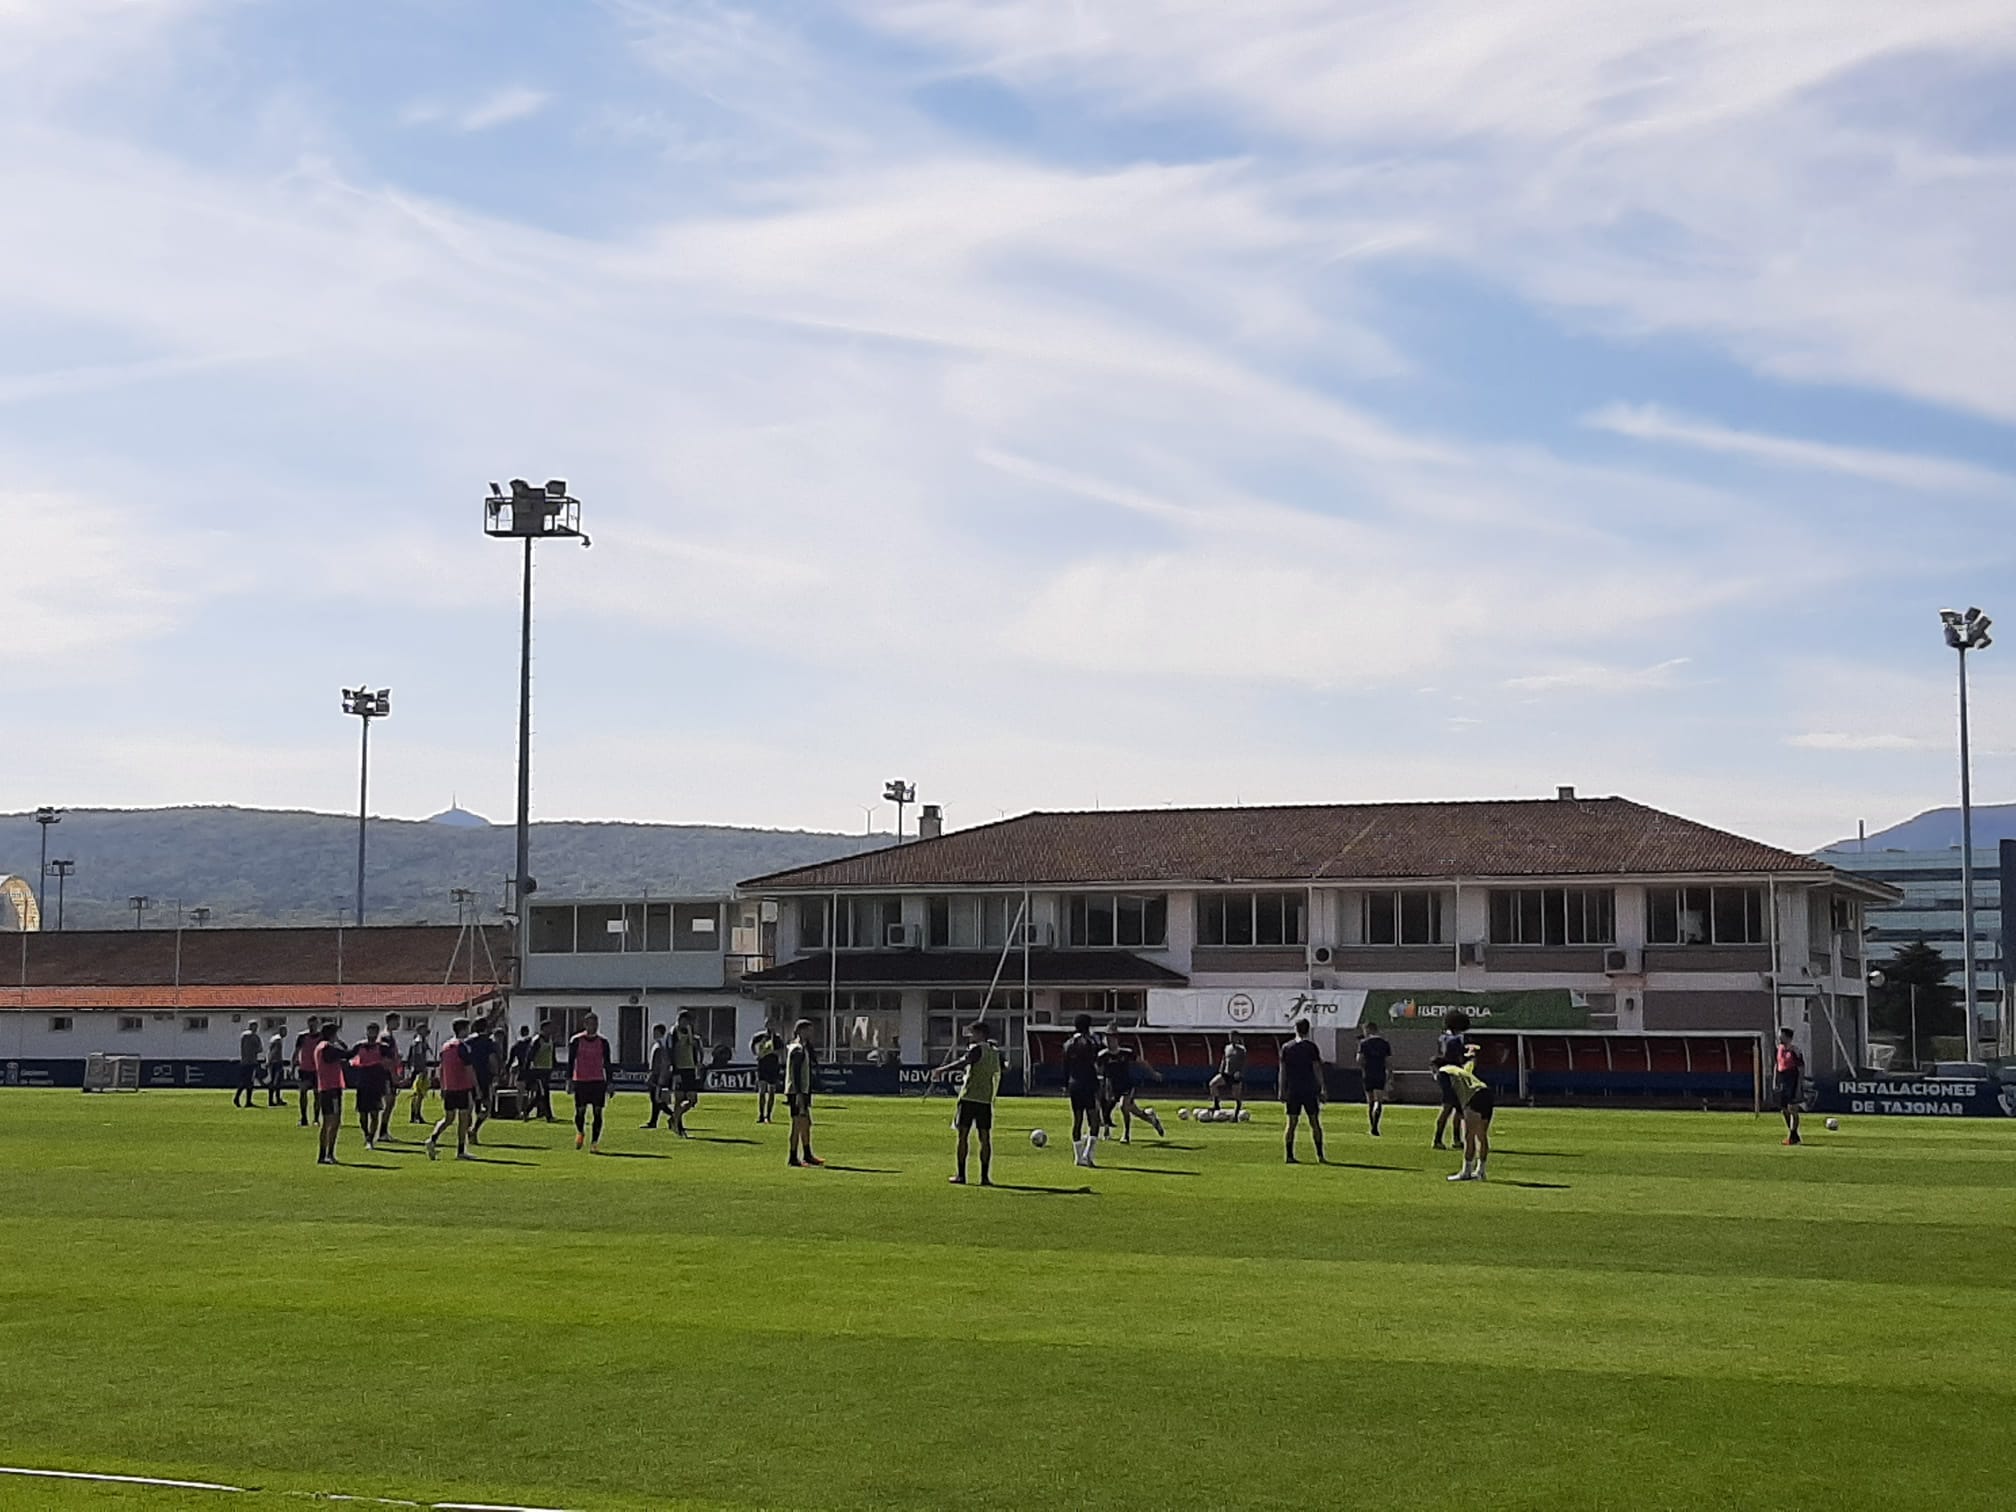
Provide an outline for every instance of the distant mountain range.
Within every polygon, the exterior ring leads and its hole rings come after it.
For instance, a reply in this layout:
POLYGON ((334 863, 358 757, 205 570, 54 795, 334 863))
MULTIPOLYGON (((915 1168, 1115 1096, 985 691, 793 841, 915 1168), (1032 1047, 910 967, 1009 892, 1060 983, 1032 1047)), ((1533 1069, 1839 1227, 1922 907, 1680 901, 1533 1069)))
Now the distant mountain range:
MULTIPOLYGON (((1868 834, 1866 850, 1930 851, 1960 847, 1962 830, 1961 815, 1958 805, 1927 811, 1897 825, 1868 834)), ((1995 848, 2002 839, 2016 839, 2016 804, 1976 804, 1973 809, 1974 837, 1976 851, 1995 848)), ((1829 847, 1829 851, 1854 853, 1864 844, 1852 837, 1829 847)))
MULTIPOLYGON (((330 924, 354 902, 356 817, 215 806, 159 809, 67 811, 49 833, 49 855, 76 861, 64 889, 64 923, 72 929, 132 926, 134 895, 149 896, 148 927, 173 926, 178 899, 184 912, 207 906, 212 924, 330 924)), ((547 896, 725 892, 741 879, 888 845, 891 837, 709 826, 607 822, 542 822, 532 826, 532 873, 547 896)), ((468 886, 494 916, 513 868, 514 831, 457 808, 425 821, 374 819, 368 825, 367 923, 454 922, 452 889, 468 886)), ((35 879, 41 838, 32 813, 0 815, 0 874, 35 879)), ((45 929, 57 923, 54 878, 45 892, 45 929)))

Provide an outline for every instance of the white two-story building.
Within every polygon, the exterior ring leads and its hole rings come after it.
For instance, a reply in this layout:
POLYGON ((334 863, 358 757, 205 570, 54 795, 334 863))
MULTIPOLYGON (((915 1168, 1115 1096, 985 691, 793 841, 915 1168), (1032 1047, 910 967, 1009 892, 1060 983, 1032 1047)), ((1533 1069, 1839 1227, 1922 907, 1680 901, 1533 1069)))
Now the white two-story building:
POLYGON ((1790 1024, 1818 1070, 1856 1063, 1866 1038, 1861 937, 1864 905, 1895 898, 1895 890, 1800 856, 1618 798, 1583 798, 1566 788, 1550 800, 1038 813, 748 881, 743 895, 776 903, 776 966, 745 978, 789 1016, 807 1016, 838 1058, 934 1063, 952 1048, 957 1024, 986 1007, 1013 1057, 1028 1026, 1068 1022, 1076 1013, 1149 1026, 1274 1026, 1306 1013, 1332 1034, 1366 1019, 1390 1027, 1403 1064, 1424 1062, 1432 1024, 1451 1006, 1494 1028, 1651 1034, 1666 1031, 1768 1036, 1790 1024))

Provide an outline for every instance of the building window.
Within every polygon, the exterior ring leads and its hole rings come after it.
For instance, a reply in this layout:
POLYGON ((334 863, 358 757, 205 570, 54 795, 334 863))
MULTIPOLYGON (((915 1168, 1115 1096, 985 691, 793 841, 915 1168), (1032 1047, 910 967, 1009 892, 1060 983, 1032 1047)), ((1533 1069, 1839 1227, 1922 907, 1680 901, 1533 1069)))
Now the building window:
POLYGON ((1070 946, 1089 948, 1113 947, 1159 949, 1167 944, 1167 894, 1081 894, 1068 897, 1066 911, 1066 940, 1070 946))
POLYGON ((1609 889, 1537 888, 1514 890, 1493 890, 1490 895, 1490 942, 1498 945, 1605 945, 1615 943, 1615 915, 1614 892, 1609 889))
POLYGON ((143 1027, 143 1019, 138 1016, 119 1016, 117 1028, 120 1033, 136 1033, 141 1031, 143 1027))
POLYGON ((540 1033, 554 1048, 557 1065, 564 1067, 566 1046, 573 1036, 585 1029, 585 1019, 596 1010, 586 1007, 551 1007, 540 1010, 540 1033))
POLYGON ((1058 1022, 1071 1024, 1079 1013, 1089 1014, 1097 1024, 1116 1022, 1127 1024, 1140 1024, 1145 1016, 1145 992, 1137 989, 1064 990, 1058 994, 1058 1022))
POLYGON ((1367 893, 1363 900, 1363 941, 1373 945, 1430 945, 1446 943, 1443 931, 1443 898, 1440 892, 1428 890, 1398 890, 1367 893))
POLYGON ((576 906, 575 949, 577 953, 619 953, 641 947, 641 941, 630 941, 627 934, 628 922, 624 905, 616 903, 584 903, 576 906))
POLYGON ((209 1028, 209 1018, 205 1015, 193 1015, 184 1017, 183 1028, 185 1032, 207 1032, 209 1028))
POLYGON ((575 909, 570 905, 534 905, 530 912, 528 951, 535 954, 572 954, 575 949, 575 909))
POLYGON ((996 990, 989 1001, 984 990, 932 991, 927 997, 925 1061, 934 1066, 943 1064, 965 1049, 964 1027, 981 1015, 982 1002, 987 1001, 986 1017, 1006 1064, 1018 1067, 1022 1064, 1027 1021, 1020 990, 996 990))
POLYGON ((1764 891, 1753 887, 1694 887, 1690 888, 1656 888, 1648 891, 1647 940, 1654 945, 1754 945, 1768 942, 1764 891))
POLYGON ((48 1025, 50 1032, 61 1033, 73 1032, 73 1019, 69 1016, 52 1016, 49 1020, 48 1025))
POLYGON ((1021 899, 1001 894, 933 896, 927 902, 927 943, 932 949, 999 949, 1007 945, 1011 921, 1020 914, 1021 899))
POLYGON ((902 923, 901 899, 893 896, 858 896, 842 899, 839 911, 839 949, 879 949, 889 947, 889 930, 902 923))
POLYGON ((1197 902, 1198 944, 1206 946, 1298 946, 1306 943, 1306 898, 1302 892, 1200 893, 1197 902))
MULTIPOLYGON (((898 1064, 902 1048, 900 1040, 901 994, 894 992, 840 992, 832 1019, 837 1029, 836 1053, 830 1058, 850 1062, 898 1064)), ((829 1020, 829 999, 825 993, 807 994, 801 999, 801 1014, 815 1025, 815 1044, 823 1045, 829 1020)), ((822 1051, 820 1059, 829 1059, 822 1051)))
POLYGON ((682 952, 718 952, 722 949, 720 924, 721 910, 718 904, 674 904, 672 915, 672 949, 682 952))
POLYGON ((798 900, 798 947, 800 951, 823 950, 828 946, 828 921, 832 905, 829 899, 806 897, 798 900))

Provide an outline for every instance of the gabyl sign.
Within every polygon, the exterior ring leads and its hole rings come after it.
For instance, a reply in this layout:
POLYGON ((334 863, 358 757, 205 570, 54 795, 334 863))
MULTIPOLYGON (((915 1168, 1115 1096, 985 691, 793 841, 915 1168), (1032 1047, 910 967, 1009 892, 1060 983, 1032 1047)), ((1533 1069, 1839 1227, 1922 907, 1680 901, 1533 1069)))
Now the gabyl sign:
POLYGON ((1403 1029, 1412 1027, 1440 1032, 1445 1013, 1457 1010, 1467 1014, 1476 1028, 1521 1029, 1587 1029, 1589 1012, 1585 995, 1566 989, 1542 989, 1525 991, 1472 992, 1444 991, 1408 992, 1377 990, 1366 993, 1365 1022, 1403 1029))
POLYGON ((1318 1029, 1352 1028, 1358 1023, 1367 998, 1365 990, 1310 991, 1297 989, 1254 988, 1250 989, 1172 990, 1149 990, 1145 1018, 1149 1026, 1175 1028, 1249 1028, 1287 1029, 1305 1017, 1318 1029))
POLYGON ((1947 1079, 1832 1077, 1815 1079, 1815 1104, 1821 1112, 1895 1116, 1974 1117, 2016 1117, 2016 1088, 1981 1079, 1947 1079))

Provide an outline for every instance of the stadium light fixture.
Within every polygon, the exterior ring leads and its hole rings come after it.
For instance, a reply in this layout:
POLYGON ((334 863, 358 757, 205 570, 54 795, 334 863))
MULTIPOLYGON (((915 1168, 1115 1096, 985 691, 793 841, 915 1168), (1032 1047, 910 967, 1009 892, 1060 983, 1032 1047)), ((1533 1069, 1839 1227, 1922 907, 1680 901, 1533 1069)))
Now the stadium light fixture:
POLYGON ((355 899, 355 920, 360 927, 365 921, 365 897, 369 730, 373 719, 388 717, 391 709, 390 690, 386 688, 374 690, 361 686, 342 690, 343 712, 360 718, 362 733, 360 748, 360 794, 358 818, 358 842, 355 899))
POLYGON ((519 478, 511 480, 508 494, 493 480, 484 503, 484 531, 493 538, 515 538, 523 541, 520 656, 517 801, 515 871, 508 911, 516 916, 521 934, 520 960, 523 956, 522 933, 529 925, 529 898, 538 885, 530 873, 529 842, 531 776, 531 661, 533 614, 533 546, 537 540, 578 539, 584 548, 593 543, 579 525, 579 501, 570 496, 565 479, 551 479, 540 489, 519 478))
POLYGON ((1975 914, 1968 658, 1970 652, 1987 650, 1992 644, 1992 619, 1978 607, 1970 607, 1963 614, 1948 608, 1940 613, 1945 643, 1957 653, 1959 686, 1959 747, 1962 824, 1962 887, 1965 1020, 1963 1055, 1971 1060, 1979 1040, 1977 970, 1975 954, 1975 914))
POLYGON ((37 903, 40 910, 49 870, 48 848, 50 827, 61 822, 64 809, 45 805, 35 809, 34 818, 40 829, 40 865, 36 887, 37 903))
POLYGON ((135 913, 135 926, 136 930, 141 928, 144 915, 153 905, 153 901, 150 896, 142 894, 129 895, 128 906, 132 907, 135 913))
POLYGON ((65 891, 65 886, 68 876, 74 873, 76 864, 74 859, 58 858, 46 862, 47 874, 56 876, 58 892, 56 922, 56 928, 59 933, 63 930, 65 891))
POLYGON ((915 784, 898 779, 885 783, 883 798, 896 804, 898 814, 896 840, 897 845, 903 843, 904 833, 904 813, 906 805, 915 801, 916 791, 915 784))

